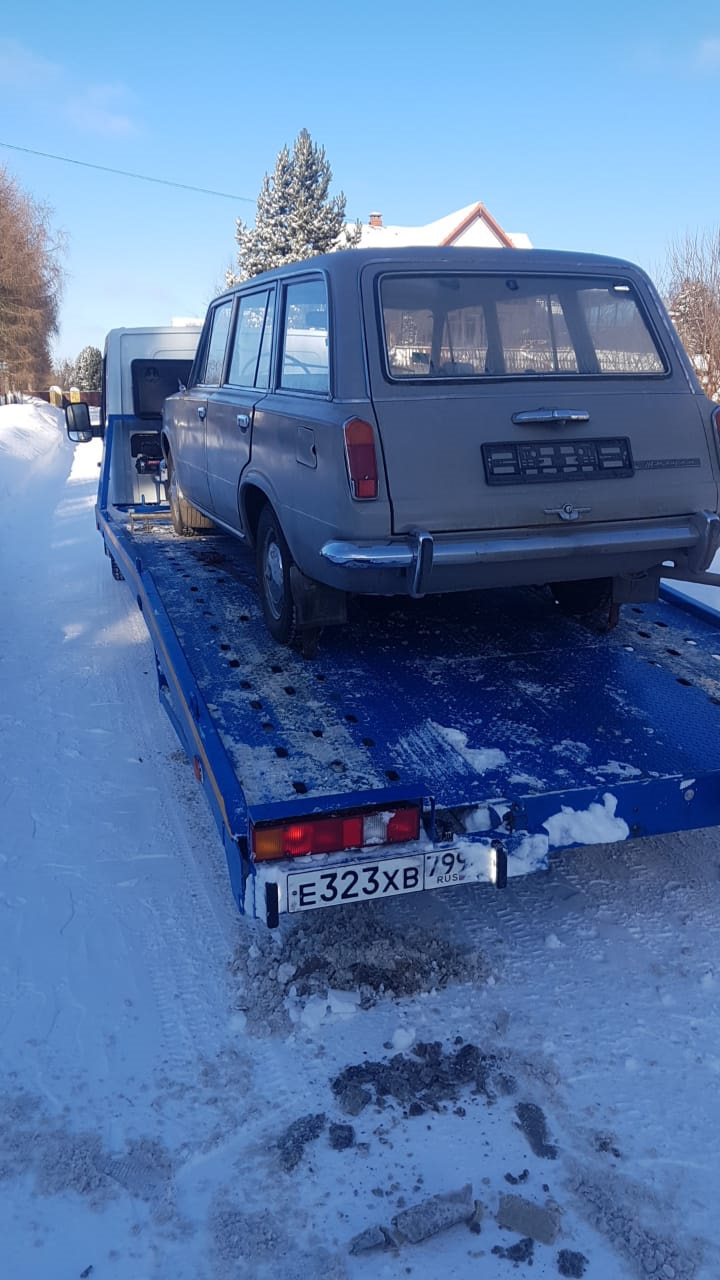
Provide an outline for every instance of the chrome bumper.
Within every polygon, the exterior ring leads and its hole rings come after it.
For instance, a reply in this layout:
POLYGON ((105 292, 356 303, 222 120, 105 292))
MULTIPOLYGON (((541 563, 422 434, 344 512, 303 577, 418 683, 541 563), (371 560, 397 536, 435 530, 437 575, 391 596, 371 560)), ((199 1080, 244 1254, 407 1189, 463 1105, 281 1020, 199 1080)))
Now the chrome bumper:
POLYGON ((337 540, 326 542, 320 554, 332 564, 354 570, 409 570, 408 590, 411 597, 424 594, 433 568, 501 563, 522 560, 551 560, 585 554, 605 555, 693 549, 687 560, 688 571, 696 572, 708 564, 720 542, 720 517, 711 512, 699 512, 687 517, 676 517, 655 521, 625 521, 607 525, 527 533, 507 531, 480 535, 470 538, 445 535, 439 540, 428 532, 418 530, 393 543, 366 545, 337 540))

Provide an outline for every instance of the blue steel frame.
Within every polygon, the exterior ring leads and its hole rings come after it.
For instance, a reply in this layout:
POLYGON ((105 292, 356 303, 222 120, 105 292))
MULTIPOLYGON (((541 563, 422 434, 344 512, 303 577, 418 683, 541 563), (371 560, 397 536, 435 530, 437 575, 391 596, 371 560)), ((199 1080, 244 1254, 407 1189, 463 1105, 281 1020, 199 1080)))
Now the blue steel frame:
MULTIPOLYGON (((646 606, 648 619, 631 625, 669 629, 627 633, 633 644, 616 644, 612 663, 607 664, 603 638, 588 646, 587 659, 598 663, 599 679, 624 682, 634 721, 628 720, 628 732, 635 735, 635 757, 642 765, 616 777, 603 778, 601 758, 619 747, 621 729, 612 726, 610 702, 599 711, 601 730, 611 735, 592 766, 554 771, 571 785, 559 786, 548 765, 553 726, 548 719, 548 739, 519 743, 543 783, 541 793, 519 794, 523 778, 478 775, 458 758, 452 773, 440 757, 421 768, 412 759, 410 771, 387 781, 387 771, 370 769, 416 730, 409 720, 409 735, 396 732, 404 713, 402 705, 384 714, 392 698, 392 680, 404 667, 391 636, 376 646, 372 635, 365 655, 330 638, 325 670, 355 707, 365 706, 374 733, 367 780, 326 791, 328 773, 320 768, 314 776, 312 759, 304 760, 310 781, 306 794, 265 794, 247 780, 229 744, 228 719, 235 713, 240 738, 250 754, 262 752, 269 728, 236 704, 235 712, 221 706, 222 690, 205 679, 187 635, 195 635, 196 617, 183 617, 174 597, 178 575, 163 567, 177 545, 155 545, 152 534, 133 536, 115 513, 134 510, 128 503, 111 509, 108 502, 110 455, 117 426, 138 420, 109 419, 95 516, 106 547, 129 583, 148 628, 155 651, 159 697, 205 791, 224 846, 233 895, 239 909, 243 911, 248 876, 254 872, 248 845, 250 824, 410 800, 422 801, 430 836, 448 844, 442 829, 435 830, 435 808, 453 811, 487 807, 489 828, 462 838, 481 842, 496 835, 510 854, 531 834, 543 834, 543 824, 563 808, 585 811, 610 791, 617 801, 616 816, 626 821, 631 836, 670 832, 720 823, 720 712, 720 657, 710 650, 720 644, 703 624, 720 625, 720 610, 688 598, 672 585, 663 589, 662 617, 646 606), (680 627, 690 631, 695 618, 702 629, 684 639, 700 673, 697 681, 658 668, 662 665, 641 646, 680 627), (361 693, 348 684, 348 666, 367 657, 367 669, 378 656, 378 690, 361 693), (677 724, 679 714, 671 699, 681 696, 674 684, 693 687, 687 707, 688 721, 685 730, 677 724), (668 718, 678 734, 676 754, 667 754, 668 718), (665 754, 653 746, 664 732, 665 754)), ((488 689, 487 671, 497 670, 500 691, 519 655, 502 653, 501 627, 489 643, 499 645, 485 670, 470 671, 472 654, 444 690, 438 685, 437 715, 458 723, 486 721, 499 709, 497 690, 488 689), (486 688, 469 703, 458 687, 466 679, 486 688)), ((559 683, 558 669, 566 675, 573 662, 574 644, 570 635, 563 653, 527 646, 526 667, 517 678, 521 692, 529 674, 559 683)), ((437 654, 429 653, 423 663, 410 672, 405 684, 428 682, 431 709, 437 654)), ((283 704, 268 697, 268 715, 275 719, 273 742, 291 741, 290 727, 283 724, 283 704)), ((255 654, 273 647, 260 625, 255 654)), ((514 740, 519 728, 510 718, 503 747, 514 740)), ((555 637, 562 634, 562 624, 553 623, 555 637)), ((331 710, 341 697, 335 693, 328 704, 331 710)), ((665 652, 683 658, 679 650, 666 648, 665 652)), ((292 753, 281 745, 277 755, 292 753)))

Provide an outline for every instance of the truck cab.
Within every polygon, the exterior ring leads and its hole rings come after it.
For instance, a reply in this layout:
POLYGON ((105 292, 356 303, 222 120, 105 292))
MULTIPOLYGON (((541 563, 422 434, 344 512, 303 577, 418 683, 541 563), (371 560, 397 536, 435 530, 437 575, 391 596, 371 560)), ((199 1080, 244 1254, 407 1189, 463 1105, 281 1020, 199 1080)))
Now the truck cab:
POLYGON ((68 405, 68 431, 71 439, 81 441, 100 435, 106 442, 102 481, 107 502, 111 506, 156 504, 164 499, 160 430, 164 399, 186 385, 201 331, 200 321, 187 321, 159 327, 117 328, 108 333, 104 347, 100 417, 99 426, 91 426, 86 405, 68 405), (114 436, 112 450, 107 446, 114 436))

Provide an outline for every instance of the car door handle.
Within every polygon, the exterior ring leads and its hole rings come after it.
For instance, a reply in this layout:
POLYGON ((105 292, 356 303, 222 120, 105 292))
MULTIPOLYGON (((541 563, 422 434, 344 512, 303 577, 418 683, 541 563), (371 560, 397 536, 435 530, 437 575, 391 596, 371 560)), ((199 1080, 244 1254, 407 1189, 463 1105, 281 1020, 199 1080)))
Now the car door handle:
POLYGON ((199 406, 197 410, 198 416, 202 422, 206 417, 206 408, 203 406, 199 406))
POLYGON ((237 416, 237 427, 243 432, 247 431, 250 426, 250 415, 247 413, 239 413, 237 416))
POLYGON ((553 424, 588 422, 590 418, 589 411, 576 409, 540 408, 539 409, 519 412, 512 414, 512 423, 519 425, 529 425, 555 423, 553 424))

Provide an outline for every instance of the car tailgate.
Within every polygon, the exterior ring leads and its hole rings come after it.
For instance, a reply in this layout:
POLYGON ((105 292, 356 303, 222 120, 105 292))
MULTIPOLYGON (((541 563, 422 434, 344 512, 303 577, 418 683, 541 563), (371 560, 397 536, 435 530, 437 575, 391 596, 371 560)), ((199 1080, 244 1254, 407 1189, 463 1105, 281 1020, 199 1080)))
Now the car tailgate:
POLYGON ((395 533, 419 527, 434 533, 556 524, 559 509, 567 504, 580 510, 584 519, 596 522, 676 515, 717 507, 717 489, 702 401, 685 387, 676 391, 666 382, 639 378, 623 385, 599 386, 597 380, 574 379, 572 387, 514 382, 445 386, 388 384, 372 397, 384 455, 395 533))

